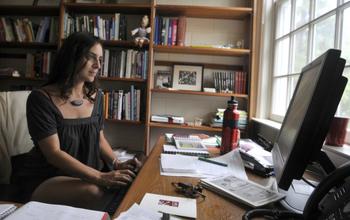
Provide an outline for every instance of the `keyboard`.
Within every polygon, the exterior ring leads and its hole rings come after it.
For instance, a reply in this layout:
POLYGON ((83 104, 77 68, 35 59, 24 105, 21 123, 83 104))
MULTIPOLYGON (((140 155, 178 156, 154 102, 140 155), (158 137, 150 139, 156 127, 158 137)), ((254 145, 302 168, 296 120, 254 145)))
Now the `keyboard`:
POLYGON ((219 194, 229 198, 245 204, 255 208, 283 199, 285 195, 271 190, 264 187, 248 180, 243 180, 231 175, 231 176, 222 177, 210 179, 202 179, 201 184, 202 186, 219 194))

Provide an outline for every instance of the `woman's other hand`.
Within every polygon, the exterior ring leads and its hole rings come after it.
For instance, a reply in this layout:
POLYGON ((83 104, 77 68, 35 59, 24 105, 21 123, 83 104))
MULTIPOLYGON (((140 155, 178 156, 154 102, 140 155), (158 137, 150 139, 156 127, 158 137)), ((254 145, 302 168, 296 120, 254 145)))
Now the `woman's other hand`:
POLYGON ((114 167, 112 167, 116 170, 122 170, 127 169, 131 170, 135 172, 138 172, 142 166, 142 164, 135 156, 135 158, 128 160, 124 162, 118 162, 114 163, 114 167))
POLYGON ((119 169, 121 170, 116 170, 104 173, 101 173, 99 185, 101 185, 109 189, 110 188, 119 188, 119 187, 128 185, 132 182, 136 175, 135 173, 128 169, 119 169))

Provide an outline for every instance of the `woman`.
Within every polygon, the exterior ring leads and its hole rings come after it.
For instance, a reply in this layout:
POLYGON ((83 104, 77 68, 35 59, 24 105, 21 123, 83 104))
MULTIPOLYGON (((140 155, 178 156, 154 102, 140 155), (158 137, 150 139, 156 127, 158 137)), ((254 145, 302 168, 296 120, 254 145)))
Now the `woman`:
POLYGON ((70 35, 64 42, 57 55, 52 71, 49 76, 48 82, 41 89, 32 91, 27 100, 27 116, 29 132, 34 143, 34 147, 26 156, 26 162, 22 168, 16 168, 20 172, 14 174, 16 181, 28 184, 26 189, 33 190, 32 200, 50 203, 63 204, 90 209, 103 210, 116 193, 119 188, 129 185, 135 177, 135 173, 142 164, 136 159, 120 163, 117 159, 104 135, 103 124, 102 94, 96 87, 96 77, 101 68, 102 62, 103 49, 99 39, 89 34, 80 32, 70 35))

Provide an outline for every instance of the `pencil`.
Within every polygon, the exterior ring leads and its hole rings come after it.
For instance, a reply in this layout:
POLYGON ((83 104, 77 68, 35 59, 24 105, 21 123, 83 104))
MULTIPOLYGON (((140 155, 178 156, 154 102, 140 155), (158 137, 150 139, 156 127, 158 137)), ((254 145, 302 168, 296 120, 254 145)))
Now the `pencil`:
POLYGON ((202 157, 198 157, 199 160, 206 162, 211 163, 222 166, 227 167, 228 165, 227 164, 215 161, 202 157))

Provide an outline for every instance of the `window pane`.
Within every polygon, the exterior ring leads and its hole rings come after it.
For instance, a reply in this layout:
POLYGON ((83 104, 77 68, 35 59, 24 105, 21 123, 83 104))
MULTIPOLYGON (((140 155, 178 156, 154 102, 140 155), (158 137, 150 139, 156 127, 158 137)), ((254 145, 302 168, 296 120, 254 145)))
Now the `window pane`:
POLYGON ((309 21, 309 9, 310 9, 309 5, 310 1, 308 0, 296 0, 296 4, 295 15, 294 27, 296 28, 304 24, 309 21))
POLYGON ((335 0, 316 0, 315 3, 315 16, 318 17, 335 8, 337 4, 337 1, 335 0))
POLYGON ((277 41, 275 52, 274 71, 274 76, 284 75, 288 74, 288 70, 289 50, 289 38, 284 38, 284 39, 277 41))
POLYGON ((308 28, 306 28, 296 33, 293 38, 293 45, 292 66, 292 73, 300 73, 302 68, 306 65, 307 61, 307 55, 308 35, 308 28))
MULTIPOLYGON (((337 114, 343 116, 350 117, 350 83, 348 82, 343 94, 342 98, 338 107, 338 111, 337 114)), ((350 79, 350 67, 346 68, 345 69, 343 75, 349 79, 350 79)))
POLYGON ((279 7, 277 17, 276 38, 277 38, 289 32, 290 30, 291 9, 291 2, 288 0, 289 1, 285 1, 279 5, 279 7))
POLYGON ((343 18, 342 37, 342 47, 341 45, 342 53, 342 57, 346 59, 347 64, 350 64, 350 26, 350 8, 346 8, 348 9, 344 10, 343 18))
POLYGON ((312 58, 314 59, 326 51, 327 49, 334 48, 334 44, 335 24, 335 16, 333 15, 322 21, 320 22, 315 24, 314 33, 314 37, 313 54, 312 58))
POLYGON ((286 111, 286 107, 287 87, 287 77, 284 77, 280 78, 274 79, 273 91, 272 106, 272 114, 277 115, 284 116, 286 111))
POLYGON ((288 105, 292 97, 296 86, 300 75, 294 75, 290 77, 289 78, 289 93, 288 97, 289 96, 287 101, 288 105))

